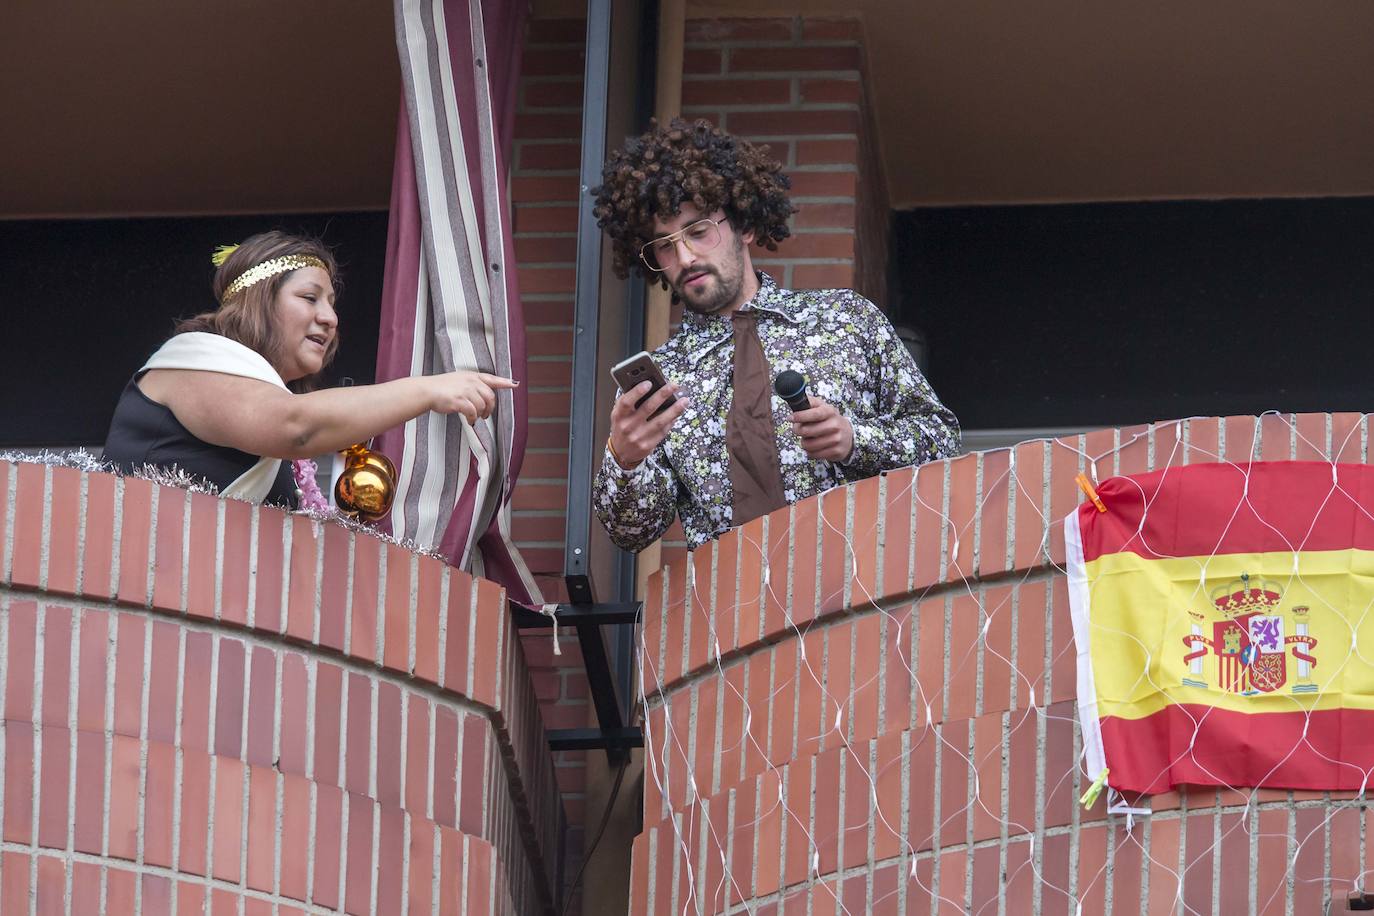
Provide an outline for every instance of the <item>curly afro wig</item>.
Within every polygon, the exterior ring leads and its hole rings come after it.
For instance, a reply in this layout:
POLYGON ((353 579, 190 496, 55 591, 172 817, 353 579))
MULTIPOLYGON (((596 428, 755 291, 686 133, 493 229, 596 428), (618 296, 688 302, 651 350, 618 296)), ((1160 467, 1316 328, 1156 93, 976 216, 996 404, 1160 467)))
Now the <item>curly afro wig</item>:
POLYGON ((624 279, 632 268, 646 274, 639 256, 640 247, 653 238, 655 217, 668 218, 679 213, 684 202, 691 202, 703 215, 722 209, 738 232, 754 231, 757 243, 771 251, 791 234, 785 222, 795 209, 786 196, 791 184, 780 163, 767 155, 768 150, 732 136, 703 119, 691 122, 676 118, 664 127, 651 120, 648 132, 627 141, 623 149, 614 152, 602 171, 602 184, 593 190, 595 198, 594 216, 612 241, 614 273, 624 279))

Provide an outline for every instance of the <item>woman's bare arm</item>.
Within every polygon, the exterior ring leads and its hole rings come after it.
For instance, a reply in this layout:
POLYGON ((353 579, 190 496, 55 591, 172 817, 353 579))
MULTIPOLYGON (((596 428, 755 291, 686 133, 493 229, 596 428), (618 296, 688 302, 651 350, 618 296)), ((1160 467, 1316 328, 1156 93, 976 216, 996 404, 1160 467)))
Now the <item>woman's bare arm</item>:
POLYGON ((394 427, 429 410, 461 414, 471 422, 490 415, 495 406, 497 389, 516 387, 512 380, 484 373, 461 371, 432 376, 409 377, 374 385, 328 389, 298 395, 254 379, 208 371, 159 369, 147 372, 137 383, 148 397, 168 407, 191 433, 204 441, 261 456, 294 459, 340 450, 394 427))

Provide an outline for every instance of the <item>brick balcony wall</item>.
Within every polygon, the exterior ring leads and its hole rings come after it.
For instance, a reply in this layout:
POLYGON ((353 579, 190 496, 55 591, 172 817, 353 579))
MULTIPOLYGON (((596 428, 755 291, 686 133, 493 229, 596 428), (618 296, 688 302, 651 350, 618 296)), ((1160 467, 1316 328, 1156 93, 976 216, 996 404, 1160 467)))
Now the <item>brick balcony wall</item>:
POLYGON ((893 472, 824 494, 745 525, 655 575, 645 616, 643 674, 647 707, 645 829, 635 842, 631 913, 1027 913, 1323 913, 1327 893, 1344 897, 1374 863, 1373 816, 1353 794, 1200 788, 1138 800, 1154 812, 1130 824, 1105 812, 1105 797, 1083 810, 1075 666, 1060 520, 1083 499, 1074 477, 1094 468, 1099 478, 1191 463, 1286 459, 1367 462, 1369 429, 1360 414, 1195 419, 1040 441, 893 472))
POLYGON ((130 479, 34 464, 0 464, 0 687, 2 691, 0 913, 311 913, 526 913, 549 912, 564 817, 530 675, 512 633, 502 588, 336 524, 130 479))

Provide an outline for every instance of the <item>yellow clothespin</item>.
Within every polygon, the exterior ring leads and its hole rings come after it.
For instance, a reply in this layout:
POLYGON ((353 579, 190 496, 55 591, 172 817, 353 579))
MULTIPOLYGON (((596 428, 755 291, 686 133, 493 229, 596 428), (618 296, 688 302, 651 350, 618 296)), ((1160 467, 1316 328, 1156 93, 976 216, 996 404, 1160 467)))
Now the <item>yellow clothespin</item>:
POLYGON ((1106 783, 1109 772, 1109 768, 1104 768, 1090 786, 1083 794, 1080 798, 1080 803, 1086 809, 1090 808, 1096 801, 1106 783))
POLYGON ((1100 512, 1106 513, 1107 509, 1092 484, 1089 480, 1086 475, 1080 472, 1076 477, 1076 481, 1079 486, 1100 512))

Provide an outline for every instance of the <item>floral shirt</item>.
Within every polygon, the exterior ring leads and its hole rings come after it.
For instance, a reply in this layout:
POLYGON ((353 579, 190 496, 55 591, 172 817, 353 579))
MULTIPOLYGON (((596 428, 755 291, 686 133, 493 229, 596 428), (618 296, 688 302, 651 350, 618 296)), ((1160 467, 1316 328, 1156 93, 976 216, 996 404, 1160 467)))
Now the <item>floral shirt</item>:
MULTIPOLYGON (((774 393, 773 412, 785 497, 789 504, 848 481, 871 477, 882 471, 952 456, 960 446, 957 418, 938 399, 887 319, 872 303, 850 290, 793 291, 780 288, 765 274, 760 274, 761 290, 740 309, 759 311, 758 332, 774 376, 790 368, 807 378, 809 392, 834 406, 853 426, 854 446, 848 461, 835 463, 809 459, 791 426, 792 409, 774 393)), ((595 479, 593 499, 599 517, 615 543, 629 551, 640 551, 661 536, 678 514, 691 549, 732 527, 732 495, 726 445, 726 420, 732 399, 733 349, 730 318, 686 311, 674 336, 654 353, 656 363, 690 403, 661 444, 640 464, 627 472, 607 451, 595 479)))

